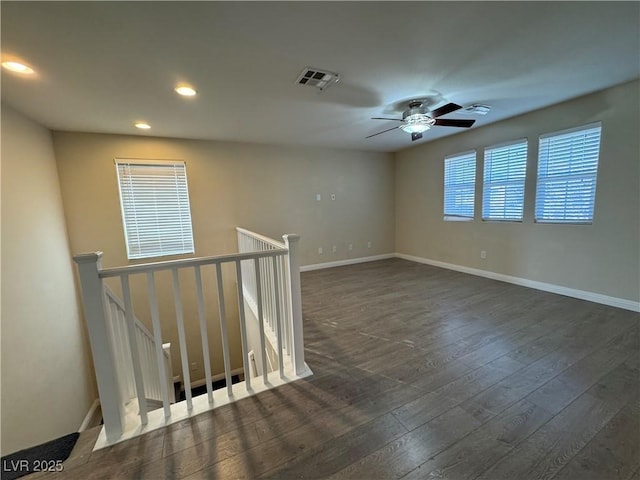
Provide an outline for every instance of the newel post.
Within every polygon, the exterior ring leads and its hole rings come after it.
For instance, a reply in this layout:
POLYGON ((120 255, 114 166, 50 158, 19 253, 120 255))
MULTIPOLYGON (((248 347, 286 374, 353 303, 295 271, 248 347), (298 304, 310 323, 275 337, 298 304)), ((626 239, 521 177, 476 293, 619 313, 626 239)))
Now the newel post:
POLYGON ((288 234, 283 236, 286 247, 289 252, 287 257, 289 274, 291 303, 289 306, 292 325, 293 362, 296 375, 303 375, 307 369, 304 359, 304 349, 303 326, 301 295, 300 266, 299 235, 292 234, 288 234))
POLYGON ((121 401, 113 351, 110 342, 111 337, 107 324, 106 303, 102 280, 100 276, 102 251, 77 255, 73 257, 78 267, 82 296, 82 300, 85 320, 87 324, 102 412, 107 440, 114 441, 121 437, 123 430, 123 406, 121 401))

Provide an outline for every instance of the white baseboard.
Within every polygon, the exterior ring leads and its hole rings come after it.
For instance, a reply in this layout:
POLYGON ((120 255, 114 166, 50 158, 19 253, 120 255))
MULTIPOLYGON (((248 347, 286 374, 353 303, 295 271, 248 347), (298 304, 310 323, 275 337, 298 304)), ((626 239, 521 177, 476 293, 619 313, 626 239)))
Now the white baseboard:
POLYGON ((82 432, 86 430, 92 426, 99 424, 99 419, 95 418, 97 414, 101 414, 100 405, 100 401, 98 397, 93 402, 89 410, 85 416, 77 432, 82 432))
POLYGON ((299 271, 304 272, 356 264, 392 258, 398 258, 469 274, 514 284, 552 293, 580 299, 637 312, 640 312, 640 302, 567 287, 489 271, 410 255, 398 253, 348 259, 311 265, 301 266, 299 271))
POLYGON ((299 271, 304 272, 330 268, 350 265, 375 261, 393 258, 397 255, 392 253, 393 254, 385 254, 363 257, 342 260, 310 265, 301 266, 299 271))
POLYGON ((453 264, 405 254, 397 253, 394 255, 399 258, 420 263, 492 279, 562 295, 580 299, 637 312, 640 312, 640 302, 614 297, 592 292, 536 281, 524 278, 507 275, 480 269, 453 264))

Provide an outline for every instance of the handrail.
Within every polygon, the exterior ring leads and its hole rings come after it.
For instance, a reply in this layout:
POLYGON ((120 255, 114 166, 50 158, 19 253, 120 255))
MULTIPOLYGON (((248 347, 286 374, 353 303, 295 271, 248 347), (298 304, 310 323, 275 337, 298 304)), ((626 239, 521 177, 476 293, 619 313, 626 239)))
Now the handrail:
POLYGON ((195 258, 147 263, 127 266, 102 269, 99 272, 99 277, 102 278, 114 277, 128 274, 169 270, 176 268, 201 266, 213 264, 217 264, 275 256, 287 255, 288 249, 274 249, 272 250, 255 252, 227 254, 218 256, 201 257, 195 258))
POLYGON ((279 242, 275 240, 265 236, 249 230, 245 229, 241 227, 236 227, 236 231, 247 235, 260 240, 277 248, 278 249, 286 249, 284 242, 279 242))

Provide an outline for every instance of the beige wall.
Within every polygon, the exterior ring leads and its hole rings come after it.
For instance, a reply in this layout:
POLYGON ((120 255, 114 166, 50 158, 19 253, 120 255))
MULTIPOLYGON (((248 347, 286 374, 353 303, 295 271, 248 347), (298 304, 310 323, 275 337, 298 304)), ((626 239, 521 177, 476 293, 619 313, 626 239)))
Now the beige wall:
MULTIPOLYGON (((196 256, 215 255, 237 251, 235 226, 241 226, 278 239, 285 233, 301 234, 302 264, 312 264, 394 252, 394 163, 391 155, 326 149, 299 148, 206 141, 167 139, 145 137, 54 132, 54 143, 72 251, 76 253, 103 250, 103 266, 127 265, 114 158, 182 159, 186 160, 196 256), (318 255, 318 247, 323 247, 324 255, 318 255), (316 193, 321 193, 321 202, 316 201, 316 193), (332 245, 337 245, 337 254, 332 253, 332 245), (353 243, 353 251, 348 250, 348 243, 353 243), (367 241, 372 241, 372 248, 367 248, 367 241)), ((197 367, 192 379, 204 377, 192 273, 181 276, 189 345, 189 363, 196 362, 197 367)), ((177 333, 168 278, 159 278, 161 306, 163 313, 163 336, 177 348, 177 333)), ((217 311, 214 295, 209 295, 207 307, 214 374, 222 369, 217 311)), ((135 312, 146 322, 148 317, 143 282, 137 282, 134 294, 135 312)), ((232 275, 228 275, 225 285, 229 318, 236 318, 237 306, 232 275)), ((232 321, 230 333, 233 339, 232 368, 242 367, 238 338, 239 326, 232 321)), ((176 372, 180 365, 178 349, 174 347, 172 356, 176 372)), ((212 293, 216 286, 210 274, 204 290, 212 293)))
POLYGON ((474 129, 396 154, 396 247, 398 252, 416 256, 635 301, 639 301, 640 211, 639 83, 636 81, 481 128, 474 129), (534 224, 535 181, 539 135, 589 123, 602 120, 602 137, 594 220, 592 225, 534 224), (481 222, 482 168, 483 149, 496 143, 528 137, 529 150, 524 219, 522 223, 481 222), (472 222, 443 222, 443 160, 445 156, 466 151, 477 148, 478 154, 476 197, 476 219, 472 222), (480 258, 480 250, 488 252, 485 261, 480 258))
POLYGON ((79 312, 64 216, 50 132, 2 104, 2 308, 2 350, 1 447, 2 455, 45 442, 77 430, 96 395, 89 367, 82 321, 79 312))

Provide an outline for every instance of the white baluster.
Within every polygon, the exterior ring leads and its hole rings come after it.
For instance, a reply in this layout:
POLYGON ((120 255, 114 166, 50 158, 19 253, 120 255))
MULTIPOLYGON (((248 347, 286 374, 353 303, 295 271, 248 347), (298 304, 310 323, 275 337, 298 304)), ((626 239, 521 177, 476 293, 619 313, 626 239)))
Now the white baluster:
POLYGON ((149 390, 150 398, 162 401, 162 396, 160 384, 161 381, 157 364, 153 358, 154 353, 153 350, 153 343, 151 343, 147 337, 140 332, 141 342, 144 346, 145 352, 145 378, 149 379, 149 390))
POLYGON ((156 395, 155 386, 156 388, 156 383, 155 378, 151 375, 151 371, 149 363, 149 356, 148 343, 146 338, 143 334, 139 327, 135 324, 135 336, 139 351, 140 365, 144 386, 145 397, 148 399, 159 399, 160 397, 156 395))
POLYGON ((266 258, 260 258, 261 286, 261 296, 263 307, 263 311, 265 322, 268 326, 269 322, 270 306, 269 300, 270 300, 268 293, 268 275, 267 268, 268 266, 265 262, 266 258))
POLYGON ((174 385, 172 375, 173 370, 172 367, 171 353, 170 349, 171 345, 170 343, 166 343, 162 345, 164 356, 165 371, 166 373, 163 379, 162 384, 172 387, 169 391, 169 397, 171 404, 176 402, 174 385))
MULTIPOLYGON (((162 345, 160 318, 159 314, 155 284, 154 275, 152 271, 147 273, 147 282, 148 294, 153 330, 156 356, 156 360, 161 378, 166 378, 165 364, 162 345)), ((169 418, 171 413, 168 388, 165 382, 161 382, 162 398, 165 418, 169 418)))
POLYGON ((291 356, 291 334, 290 327, 291 323, 289 306, 290 300, 290 295, 286 264, 286 256, 281 256, 279 259, 279 266, 280 272, 282 309, 283 315, 283 321, 284 347, 288 355, 291 356))
POLYGON ((274 276, 273 280, 274 290, 275 319, 275 323, 277 340, 278 362, 279 370, 279 375, 281 379, 284 377, 283 348, 282 347, 282 334, 281 329, 282 321, 280 315, 280 292, 277 275, 277 260, 276 256, 272 256, 272 268, 274 276))
POLYGON ((128 336, 126 330, 126 321, 123 313, 115 302, 112 302, 112 314, 113 324, 116 330, 116 335, 114 338, 114 347, 118 352, 119 364, 119 373, 118 378, 120 379, 122 396, 123 401, 126 405, 135 395, 135 389, 132 376, 132 368, 131 361, 127 347, 128 341, 128 336))
MULTIPOLYGON (((147 353, 147 359, 149 375, 153 379, 153 389, 154 395, 152 398, 162 401, 162 384, 165 379, 161 376, 158 364, 155 360, 154 346, 155 342, 149 339, 145 342, 147 353)), ((173 382, 167 385, 167 389, 170 397, 173 390, 173 382)), ((165 373, 172 377, 172 373, 170 371, 165 373)))
POLYGON ((265 317, 267 325, 272 329, 271 320, 272 310, 270 290, 270 276, 268 258, 262 258, 261 261, 262 283, 262 287, 263 307, 266 313, 265 317))
POLYGON ((143 352, 141 356, 141 362, 143 369, 143 377, 145 381, 145 390, 147 393, 147 398, 151 398, 157 400, 161 400, 161 393, 159 390, 158 375, 154 373, 153 352, 150 347, 152 347, 148 339, 138 327, 137 333, 139 344, 143 352))
POLYGON ((254 305, 257 305, 257 301, 258 301, 256 293, 256 282, 255 263, 251 261, 246 261, 245 264, 247 271, 244 277, 248 282, 248 290, 247 292, 250 299, 254 305))
POLYGON ((268 378, 266 354, 265 342, 264 321, 262 300, 261 277, 259 258, 255 258, 254 262, 256 273, 255 277, 256 279, 257 296, 258 302, 257 306, 258 310, 258 318, 260 338, 260 345, 263 375, 263 380, 265 384, 268 383, 268 378))
POLYGON ((177 268, 171 268, 175 310, 181 358, 182 365, 182 369, 185 391, 185 397, 188 411, 192 409, 192 397, 190 376, 185 332, 183 315, 182 302, 179 285, 178 272, 177 268))
POLYGON ((200 323, 200 330, 202 342, 203 356, 205 371, 205 378, 209 403, 213 405, 212 377, 211 372, 208 335, 205 309, 200 266, 196 266, 195 269, 196 287, 197 301, 198 315, 200 323))
POLYGON ((241 340, 243 356, 243 363, 245 386, 247 390, 251 390, 251 377, 249 368, 249 364, 247 356, 248 352, 248 345, 246 329, 246 321, 244 303, 244 297, 243 290, 244 280, 243 278, 241 261, 237 260, 235 262, 236 267, 238 302, 239 315, 241 335, 241 340))
POLYGON ((270 306, 270 325, 272 332, 275 332, 275 315, 276 317, 275 302, 277 301, 277 297, 273 297, 272 293, 274 290, 274 285, 273 283, 274 279, 273 264, 269 260, 269 258, 265 258, 265 261, 268 267, 268 290, 267 290, 270 306))
POLYGON ((139 412, 141 419, 141 423, 145 426, 148 422, 146 397, 139 353, 138 348, 138 342, 136 336, 135 322, 128 275, 121 275, 121 281, 123 293, 123 297, 125 308, 125 317, 129 341, 129 345, 132 362, 135 384, 136 393, 139 407, 139 412))
POLYGON ((227 393, 228 397, 233 397, 233 388, 231 374, 228 339, 225 304, 224 297, 222 272, 220 263, 216 263, 216 270, 217 286, 219 310, 223 356, 224 365, 227 388, 227 393))
POLYGON ((114 367, 117 373, 119 386, 118 390, 120 393, 120 400, 124 405, 128 400, 128 393, 126 372, 123 366, 123 356, 121 348, 122 343, 119 328, 119 324, 118 313, 112 300, 107 295, 107 323, 110 335, 114 357, 114 367))

